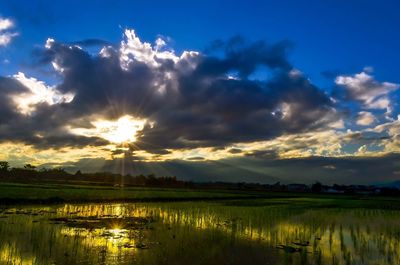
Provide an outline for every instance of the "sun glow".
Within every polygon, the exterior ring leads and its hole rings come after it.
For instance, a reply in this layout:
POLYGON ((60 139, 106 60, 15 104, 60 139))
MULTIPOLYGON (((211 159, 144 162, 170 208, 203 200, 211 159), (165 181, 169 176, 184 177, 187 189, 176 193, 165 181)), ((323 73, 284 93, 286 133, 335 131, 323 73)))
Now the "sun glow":
POLYGON ((147 120, 143 119, 136 119, 129 115, 126 115, 121 117, 117 120, 112 121, 108 120, 98 120, 91 123, 95 128, 88 129, 82 128, 75 128, 69 129, 72 133, 89 137, 100 137, 105 139, 112 143, 120 144, 125 143, 136 142, 137 132, 143 130, 145 124, 147 120))
POLYGON ((130 116, 127 115, 120 118, 116 121, 98 121, 93 123, 100 132, 100 136, 109 141, 114 143, 135 142, 136 140, 136 132, 143 130, 144 125, 146 120, 136 120, 130 116))

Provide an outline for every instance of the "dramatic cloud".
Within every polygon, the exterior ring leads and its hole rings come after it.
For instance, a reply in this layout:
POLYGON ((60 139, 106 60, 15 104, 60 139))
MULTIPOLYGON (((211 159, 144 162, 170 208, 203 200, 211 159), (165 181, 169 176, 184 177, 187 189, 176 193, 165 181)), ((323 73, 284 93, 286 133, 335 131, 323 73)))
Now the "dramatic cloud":
MULTIPOLYGON (((319 129, 337 122, 338 116, 329 97, 289 64, 285 56, 288 47, 286 43, 270 44, 264 42, 250 43, 234 40, 219 44, 218 49, 224 53, 219 57, 186 50, 179 56, 172 50, 168 49, 165 41, 157 39, 155 45, 140 41, 133 30, 126 30, 124 39, 119 47, 107 46, 103 47, 98 55, 91 55, 78 46, 59 43, 52 39, 47 41, 40 60, 44 63, 51 63, 62 78, 62 83, 53 87, 19 73, 12 78, 22 84, 24 92, 17 93, 12 97, 17 109, 8 111, 32 116, 20 118, 19 122, 23 128, 28 124, 34 126, 31 121, 41 118, 41 122, 29 130, 24 130, 25 135, 22 140, 38 146, 45 141, 46 135, 58 136, 57 144, 69 146, 71 138, 83 138, 90 135, 92 140, 103 136, 87 133, 76 133, 78 128, 87 128, 86 132, 95 129, 95 120, 114 121, 126 115, 145 121, 135 144, 137 148, 157 153, 164 149, 225 146, 237 142, 248 142, 268 139, 287 133, 296 133, 319 129), (249 79, 250 75, 261 65, 270 69, 276 74, 266 81, 249 79), (239 73, 235 79, 227 77, 233 72, 239 73), (37 131, 46 131, 45 135, 37 131), (41 135, 40 139, 34 136, 41 135)), ((3 135, 4 140, 15 137, 3 135)), ((87 145, 89 139, 85 141, 77 141, 87 145)))
POLYGON ((117 162, 147 164, 159 163, 172 169, 181 168, 181 173, 190 172, 189 166, 203 168, 211 166, 220 172, 231 172, 231 168, 240 166, 240 173, 258 176, 253 179, 267 178, 276 181, 275 176, 289 177, 276 171, 277 166, 293 168, 293 174, 298 168, 288 166, 293 162, 300 164, 318 165, 318 171, 327 173, 341 168, 342 162, 327 159, 333 157, 348 161, 348 156, 382 156, 399 151, 399 120, 387 118, 389 111, 394 117, 392 93, 399 89, 399 84, 376 81, 367 70, 353 76, 340 74, 335 81, 337 90, 344 91, 345 97, 339 98, 318 87, 304 74, 289 62, 286 54, 293 44, 287 42, 269 43, 263 41, 249 42, 239 37, 213 43, 205 52, 185 51, 179 54, 169 47, 168 41, 158 37, 154 43, 143 42, 133 30, 126 30, 118 46, 96 38, 65 44, 49 38, 43 48, 35 53, 39 67, 52 67, 56 77, 51 85, 20 72, 12 76, 0 78, 0 150, 6 150, 11 142, 27 152, 13 161, 28 161, 25 154, 30 154, 38 164, 47 163, 74 167, 83 161, 100 159, 103 164, 110 165, 117 162), (75 154, 72 159, 63 154, 75 154), (384 118, 381 110, 387 110, 384 118))
POLYGON ((19 81, 22 85, 29 89, 29 92, 18 93, 10 96, 16 106, 19 112, 25 115, 28 115, 35 111, 36 106, 40 104, 46 103, 49 105, 64 103, 68 103, 72 101, 75 96, 71 93, 62 94, 53 87, 46 86, 43 82, 39 81, 34 78, 28 78, 21 72, 13 76, 15 80, 19 81))
POLYGON ((362 72, 353 76, 338 76, 335 81, 337 85, 342 86, 346 90, 348 98, 354 100, 361 102, 366 109, 386 109, 389 113, 391 109, 390 103, 389 93, 398 89, 399 88, 399 84, 392 83, 388 82, 379 82, 374 79, 374 77, 365 72, 362 72))

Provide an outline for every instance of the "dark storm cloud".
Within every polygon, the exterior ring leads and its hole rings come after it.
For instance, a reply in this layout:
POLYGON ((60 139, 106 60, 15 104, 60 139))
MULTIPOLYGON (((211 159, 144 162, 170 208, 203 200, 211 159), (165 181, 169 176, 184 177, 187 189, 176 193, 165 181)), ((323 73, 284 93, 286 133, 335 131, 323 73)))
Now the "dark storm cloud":
POLYGON ((265 159, 275 159, 279 158, 279 156, 276 150, 256 150, 251 152, 245 153, 246 156, 251 157, 265 159))
MULTIPOLYGON (((262 42, 248 43, 244 40, 238 38, 217 44, 220 54, 188 54, 177 60, 156 58, 157 67, 133 57, 125 67, 121 67, 121 51, 111 46, 104 47, 101 55, 92 55, 80 48, 52 41, 48 41, 48 48, 40 52, 40 61, 47 64, 52 63, 59 69, 62 81, 56 88, 63 93, 75 93, 74 100, 70 103, 57 104, 50 106, 46 103, 37 106, 34 114, 30 116, 19 115, 10 104, 2 105, 2 111, 8 115, 2 117, 17 117, 12 121, 6 122, 0 133, 1 140, 21 140, 41 148, 61 146, 97 145, 103 143, 99 139, 74 136, 65 131, 65 125, 84 127, 91 127, 90 119, 92 115, 109 119, 114 119, 126 114, 154 122, 145 126, 135 145, 152 153, 161 154, 167 149, 202 147, 222 147, 235 142, 248 142, 269 139, 287 133, 296 133, 323 128, 338 118, 332 103, 327 95, 291 66, 287 59, 286 53, 291 44, 284 42, 273 44, 262 42), (255 80, 248 77, 260 67, 267 67, 274 75, 266 81, 255 80), (237 78, 228 78, 229 73, 237 73, 237 78)), ((2 101, 7 94, 6 87, 0 84, 2 90, 2 101)), ((12 82, 11 78, 4 78, 3 82, 12 82)))
POLYGON ((232 154, 237 154, 242 153, 242 150, 237 148, 232 148, 227 151, 232 154))
MULTIPOLYGON (((0 127, 0 138, 2 142, 10 141, 21 142, 31 145, 33 145, 37 148, 42 149, 54 148, 55 149, 68 146, 77 148, 90 145, 93 146, 103 146, 109 143, 107 141, 97 137, 86 137, 75 135, 65 131, 64 125, 64 120, 60 120, 61 114, 57 114, 51 110, 48 112, 43 112, 38 115, 27 118, 22 115, 12 113, 8 116, 7 120, 2 123, 0 127), (55 113, 55 117, 51 115, 55 113)), ((3 112, 0 108, 0 113, 4 113, 3 112)), ((48 109, 47 107, 43 107, 43 109, 48 109)))
POLYGON ((70 134, 64 129, 67 114, 69 110, 65 108, 66 103, 51 106, 45 103, 38 104, 34 115, 25 115, 18 112, 12 98, 13 95, 24 93, 30 93, 30 90, 18 81, 9 77, 0 77, 0 141, 16 141, 34 145, 39 148, 58 148, 64 146, 74 146, 79 147, 87 145, 95 145, 99 146, 107 144, 106 140, 95 137, 84 137, 70 134))
POLYGON ((85 47, 98 46, 108 46, 112 45, 112 43, 104 40, 98 39, 85 39, 83 40, 70 43, 73 45, 76 45, 85 47))
POLYGON ((18 115, 14 112, 15 107, 10 100, 9 96, 14 93, 22 93, 27 92, 27 88, 22 85, 22 84, 15 80, 7 77, 4 77, 0 76, 0 125, 3 125, 8 123, 14 119, 18 115))
POLYGON ((222 51, 225 55, 223 60, 218 60, 217 57, 212 56, 207 58, 209 60, 204 60, 197 70, 198 73, 202 73, 206 75, 215 75, 224 74, 231 70, 236 70, 241 78, 246 78, 256 70, 257 66, 263 65, 273 69, 281 69, 289 71, 293 68, 287 59, 287 52, 292 47, 292 43, 288 41, 284 41, 273 44, 269 44, 263 41, 248 43, 242 36, 236 36, 227 41, 223 41, 221 40, 213 42, 211 46, 206 51, 212 54, 218 51, 222 51))
POLYGON ((198 161, 205 160, 204 157, 201 157, 198 156, 194 157, 189 157, 188 160, 191 161, 198 161))

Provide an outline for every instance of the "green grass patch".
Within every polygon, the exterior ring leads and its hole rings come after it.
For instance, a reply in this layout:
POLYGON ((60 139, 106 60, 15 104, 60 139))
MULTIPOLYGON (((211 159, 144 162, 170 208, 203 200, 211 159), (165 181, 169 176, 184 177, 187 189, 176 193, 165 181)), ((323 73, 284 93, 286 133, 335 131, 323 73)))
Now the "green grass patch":
POLYGON ((120 202, 124 201, 129 202, 152 201, 187 201, 196 200, 219 201, 224 200, 223 204, 226 206, 249 207, 266 207, 270 206, 279 207, 285 207, 295 209, 342 208, 346 209, 359 208, 400 210, 400 198, 376 196, 319 194, 299 193, 269 192, 256 191, 197 189, 171 188, 145 187, 125 187, 123 188, 108 186, 70 185, 54 184, 30 184, 8 183, 0 183, 0 205, 11 204, 44 203, 91 202, 120 202))

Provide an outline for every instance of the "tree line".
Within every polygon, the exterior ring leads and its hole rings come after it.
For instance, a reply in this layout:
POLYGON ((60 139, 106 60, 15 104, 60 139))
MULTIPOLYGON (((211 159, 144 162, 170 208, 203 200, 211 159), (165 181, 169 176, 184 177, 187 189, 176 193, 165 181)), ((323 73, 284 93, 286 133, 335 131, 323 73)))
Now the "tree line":
POLYGON ((86 173, 82 173, 79 169, 74 173, 70 173, 63 168, 46 168, 44 167, 38 168, 30 164, 27 164, 22 167, 11 167, 7 161, 0 161, 0 180, 5 181, 27 183, 44 183, 48 182, 55 183, 87 184, 96 185, 132 186, 169 186, 171 187, 190 186, 191 182, 179 181, 176 176, 160 176, 158 177, 153 174, 145 175, 141 174, 136 176, 131 176, 130 174, 124 175, 108 172, 86 173))
POLYGON ((132 176, 131 174, 123 175, 109 172, 83 173, 79 170, 74 173, 70 173, 63 168, 38 168, 28 163, 22 167, 11 167, 7 161, 0 161, 0 181, 6 182, 33 183, 43 184, 48 183, 71 184, 94 185, 102 185, 119 187, 128 186, 178 187, 209 189, 223 189, 244 190, 303 193, 331 193, 354 194, 377 195, 400 196, 400 189, 393 187, 385 187, 358 185, 324 185, 317 181, 313 185, 299 184, 282 184, 279 182, 272 184, 249 183, 243 182, 236 183, 226 182, 196 182, 179 180, 176 176, 162 176, 158 177, 153 174, 132 176))

